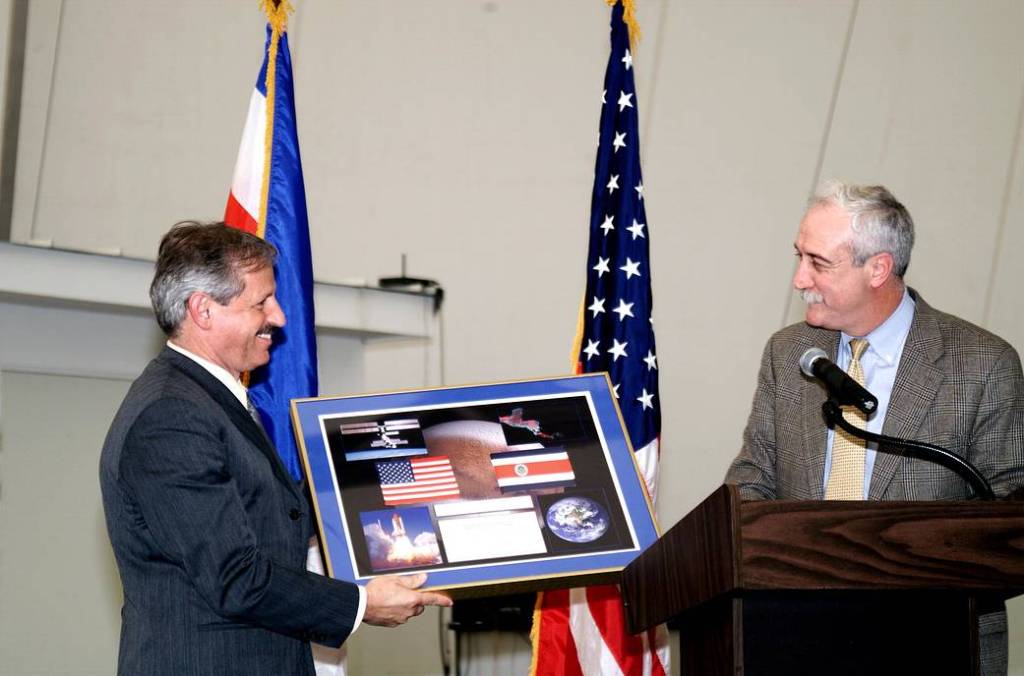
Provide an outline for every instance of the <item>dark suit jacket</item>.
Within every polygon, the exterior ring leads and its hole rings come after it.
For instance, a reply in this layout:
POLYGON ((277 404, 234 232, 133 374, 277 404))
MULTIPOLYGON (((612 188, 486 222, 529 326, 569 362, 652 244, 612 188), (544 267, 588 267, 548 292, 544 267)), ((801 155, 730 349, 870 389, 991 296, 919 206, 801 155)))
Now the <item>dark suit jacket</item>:
MULTIPOLYGON (((1024 378, 1017 352, 1002 339, 970 323, 932 308, 912 290, 916 305, 913 321, 901 356, 882 433, 935 444, 948 449, 972 462, 989 481, 997 495, 1003 496, 1024 485, 1024 378)), ((823 499, 827 431, 821 408, 828 395, 822 386, 802 374, 798 364, 800 356, 811 346, 820 347, 835 361, 839 344, 839 333, 797 323, 771 336, 763 355, 751 412, 744 434, 743 447, 729 469, 725 481, 738 485, 744 499, 823 499)), ((976 497, 962 478, 941 466, 879 449, 871 479, 869 500, 964 500, 976 497)), ((982 617, 983 673, 1005 673, 1005 616, 999 613, 982 617)))
POLYGON ((110 428, 101 456, 100 477, 106 519, 124 590, 119 673, 152 675, 259 674, 314 674, 309 640, 338 647, 351 632, 358 609, 358 589, 353 585, 305 572, 305 558, 313 529, 308 502, 284 468, 268 438, 230 391, 195 362, 166 347, 133 384, 110 428))

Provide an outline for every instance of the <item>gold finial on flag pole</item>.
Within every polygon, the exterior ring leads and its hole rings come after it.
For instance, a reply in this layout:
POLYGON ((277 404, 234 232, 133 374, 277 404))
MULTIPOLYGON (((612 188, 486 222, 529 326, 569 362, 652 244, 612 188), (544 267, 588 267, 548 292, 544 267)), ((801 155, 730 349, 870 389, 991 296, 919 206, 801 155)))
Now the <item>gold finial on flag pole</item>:
POLYGON ((623 21, 627 24, 629 37, 630 49, 634 51, 641 37, 641 32, 635 14, 635 0, 606 0, 606 4, 611 7, 620 2, 623 4, 623 21))

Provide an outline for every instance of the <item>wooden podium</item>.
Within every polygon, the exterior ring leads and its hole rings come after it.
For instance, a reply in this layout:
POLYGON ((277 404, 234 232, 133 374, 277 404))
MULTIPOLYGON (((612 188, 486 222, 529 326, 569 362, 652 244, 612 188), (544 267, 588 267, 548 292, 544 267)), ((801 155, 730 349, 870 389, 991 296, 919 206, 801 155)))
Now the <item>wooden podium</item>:
POLYGON ((665 621, 680 629, 682 674, 693 676, 785 674, 977 674, 977 615, 1001 609, 1004 600, 1024 591, 1024 503, 1012 502, 740 501, 736 487, 723 485, 627 567, 621 580, 628 628, 635 633, 665 621))

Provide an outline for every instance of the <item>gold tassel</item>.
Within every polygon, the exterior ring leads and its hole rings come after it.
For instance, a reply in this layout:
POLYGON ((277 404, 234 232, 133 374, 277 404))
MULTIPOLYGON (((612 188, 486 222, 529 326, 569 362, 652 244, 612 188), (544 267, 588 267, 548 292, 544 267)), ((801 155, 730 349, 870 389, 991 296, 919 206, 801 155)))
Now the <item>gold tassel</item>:
POLYGON ((641 31, 635 15, 635 0, 605 0, 608 6, 613 7, 616 3, 621 1, 624 9, 623 20, 627 25, 628 29, 630 48, 632 52, 636 52, 636 47, 641 37, 641 31))

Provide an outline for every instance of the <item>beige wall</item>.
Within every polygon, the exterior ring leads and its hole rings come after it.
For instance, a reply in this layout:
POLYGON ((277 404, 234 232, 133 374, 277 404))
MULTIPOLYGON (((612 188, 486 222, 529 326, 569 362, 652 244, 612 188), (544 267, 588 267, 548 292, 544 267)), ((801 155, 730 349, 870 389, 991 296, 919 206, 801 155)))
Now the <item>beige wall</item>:
MULTIPOLYGON (((1024 162, 1019 151, 1024 80, 1024 4, 1011 0, 735 1, 639 0, 638 13, 645 36, 635 56, 665 425, 660 516, 669 526, 717 486, 740 441, 761 349, 768 334, 800 315, 789 288, 792 241, 805 197, 821 176, 884 182, 908 205, 919 226, 910 280, 932 304, 992 328, 1024 348, 1021 259, 1024 254, 1024 162)), ((445 381, 453 383, 564 373, 580 295, 601 81, 607 53, 608 10, 600 0, 477 0, 369 2, 298 0, 291 35, 316 276, 324 281, 369 280, 398 273, 400 253, 408 253, 410 274, 438 279, 445 286, 445 381)), ((158 236, 176 219, 221 215, 261 45, 262 21, 252 2, 211 1, 32 0, 12 228, 15 240, 152 258, 158 236)), ((364 378, 369 389, 437 384, 436 354, 419 344, 391 343, 370 347, 364 378)))
POLYGON ((9 676, 36 674, 83 674, 99 676, 112 673, 117 658, 120 623, 121 589, 99 501, 98 457, 105 431, 96 421, 111 419, 130 384, 126 381, 7 372, 0 373, 0 402, 3 406, 0 433, 0 475, 3 479, 0 507, 0 675, 9 676))

